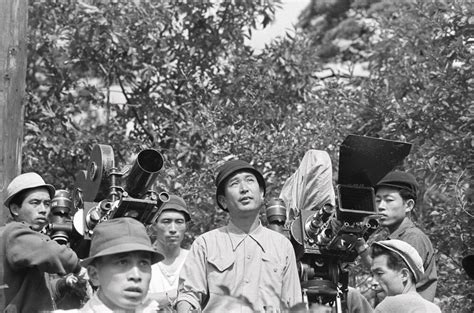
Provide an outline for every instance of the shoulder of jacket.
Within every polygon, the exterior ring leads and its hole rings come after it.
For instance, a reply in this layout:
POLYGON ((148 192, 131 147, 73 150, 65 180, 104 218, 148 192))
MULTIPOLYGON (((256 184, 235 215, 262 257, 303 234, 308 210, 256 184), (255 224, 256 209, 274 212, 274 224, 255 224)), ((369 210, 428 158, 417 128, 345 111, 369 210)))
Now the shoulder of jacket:
POLYGON ((403 232, 400 237, 403 240, 410 239, 416 242, 424 241, 428 241, 431 242, 427 234, 425 233, 419 228, 415 226, 408 229, 403 232))

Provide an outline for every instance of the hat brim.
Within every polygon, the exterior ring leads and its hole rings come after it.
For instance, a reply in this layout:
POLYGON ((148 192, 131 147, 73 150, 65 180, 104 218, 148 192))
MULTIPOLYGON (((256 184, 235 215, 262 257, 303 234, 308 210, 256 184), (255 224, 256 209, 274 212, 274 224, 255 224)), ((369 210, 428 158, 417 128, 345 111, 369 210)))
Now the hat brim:
POLYGON ((137 251, 143 251, 151 253, 151 264, 154 264, 164 259, 164 256, 148 246, 142 244, 136 243, 125 243, 113 246, 108 248, 101 251, 95 255, 85 259, 80 262, 80 266, 87 267, 91 262, 100 257, 116 254, 137 251))
POLYGON ((21 192, 28 190, 39 188, 45 188, 47 189, 51 199, 53 199, 55 195, 56 190, 54 186, 49 184, 39 184, 41 185, 34 186, 19 190, 13 194, 8 197, 4 202, 5 207, 9 208, 11 200, 18 194, 21 192))

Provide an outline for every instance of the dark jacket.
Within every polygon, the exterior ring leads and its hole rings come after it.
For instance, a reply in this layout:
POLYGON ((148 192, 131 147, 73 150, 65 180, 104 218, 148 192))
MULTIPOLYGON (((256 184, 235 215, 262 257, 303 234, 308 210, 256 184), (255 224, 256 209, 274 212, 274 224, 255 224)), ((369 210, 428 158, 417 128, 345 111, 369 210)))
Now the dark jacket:
POLYGON ((53 303, 44 272, 63 275, 80 270, 79 259, 73 250, 52 240, 47 236, 33 230, 25 224, 18 222, 12 222, 0 228, 0 254, 1 258, 0 275, 0 311, 13 312, 32 312, 49 311, 53 309, 53 303))

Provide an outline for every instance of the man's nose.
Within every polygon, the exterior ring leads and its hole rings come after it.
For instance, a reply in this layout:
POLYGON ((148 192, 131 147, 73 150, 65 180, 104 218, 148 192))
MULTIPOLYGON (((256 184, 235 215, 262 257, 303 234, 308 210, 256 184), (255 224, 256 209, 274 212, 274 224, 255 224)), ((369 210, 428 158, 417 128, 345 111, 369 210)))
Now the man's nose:
POLYGON ((177 227, 175 222, 171 222, 169 226, 169 231, 173 233, 177 231, 177 227))
POLYGON ((128 279, 136 282, 140 282, 142 280, 141 275, 141 271, 138 265, 139 264, 134 264, 130 269, 128 273, 128 279))
POLYGON ((379 290, 381 289, 380 284, 377 278, 374 277, 374 282, 373 280, 371 286, 372 290, 379 290))
POLYGON ((385 210, 386 206, 386 205, 385 201, 381 200, 380 200, 377 205, 377 208, 380 210, 385 210))
POLYGON ((245 182, 241 182, 240 185, 240 191, 241 193, 245 193, 250 190, 249 189, 249 188, 247 183, 245 182))
POLYGON ((50 205, 44 202, 41 202, 39 206, 38 205, 39 209, 39 213, 41 213, 45 214, 49 212, 50 206, 50 205))

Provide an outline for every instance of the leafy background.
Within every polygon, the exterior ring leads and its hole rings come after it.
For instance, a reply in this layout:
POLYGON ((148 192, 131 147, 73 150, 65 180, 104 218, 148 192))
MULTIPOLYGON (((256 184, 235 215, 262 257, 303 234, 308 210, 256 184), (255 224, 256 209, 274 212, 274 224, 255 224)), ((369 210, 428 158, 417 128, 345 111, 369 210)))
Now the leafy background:
MULTIPOLYGON (((215 206, 213 178, 216 167, 231 156, 245 159, 262 170, 268 184, 268 198, 278 196, 282 184, 295 170, 307 149, 326 150, 332 158, 336 178, 339 145, 348 134, 355 134, 409 142, 414 145, 402 168, 415 174, 421 185, 421 196, 414 220, 430 237, 437 251, 439 279, 437 298, 443 312, 469 312, 473 302, 472 283, 459 265, 461 258, 473 250, 472 167, 473 55, 472 4, 468 1, 398 1, 354 0, 312 1, 299 19, 300 32, 279 38, 257 53, 245 41, 256 27, 270 22, 279 3, 270 1, 181 2, 177 1, 30 1, 27 82, 28 101, 25 110, 25 131, 22 159, 22 171, 36 171, 59 188, 73 189, 75 174, 87 167, 92 147, 99 143, 113 146, 116 164, 129 164, 140 150, 151 147, 160 150, 166 161, 157 183, 164 189, 184 197, 192 212, 187 244, 198 234, 226 223, 227 216, 215 206)), ((356 279, 357 287, 366 292, 367 285, 356 279)), ((359 269, 353 274, 359 277, 368 274, 359 269)))

